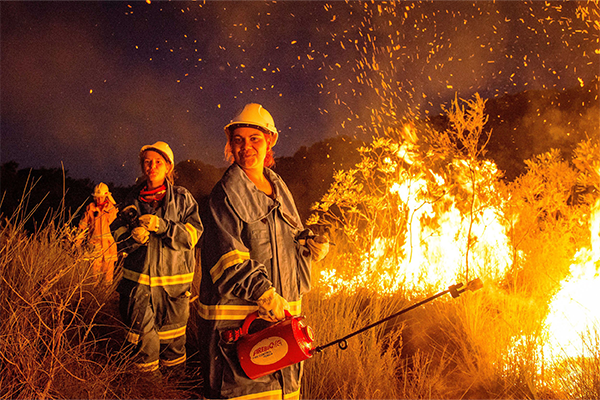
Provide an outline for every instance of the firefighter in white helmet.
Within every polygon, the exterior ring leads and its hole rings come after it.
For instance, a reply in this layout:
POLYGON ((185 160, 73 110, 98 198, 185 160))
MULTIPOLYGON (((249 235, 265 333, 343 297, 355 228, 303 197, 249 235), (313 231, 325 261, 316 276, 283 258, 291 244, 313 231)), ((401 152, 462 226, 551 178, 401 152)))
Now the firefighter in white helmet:
POLYGON ((198 214, 198 204, 188 190, 183 187, 174 185, 174 155, 167 143, 160 141, 142 147, 139 154, 140 164, 144 179, 136 185, 123 204, 123 209, 111 227, 120 252, 127 254, 123 261, 123 275, 118 288, 120 295, 120 311, 128 330, 126 340, 136 369, 158 379, 164 371, 170 378, 179 379, 183 377, 186 358, 186 327, 189 314, 190 291, 195 265, 195 247, 203 231, 203 227, 198 214))
MULTIPOLYGON (((107 185, 102 182, 96 185, 92 194, 94 201, 87 205, 85 212, 80 221, 78 227, 84 234, 86 241, 86 257, 92 261, 92 269, 95 281, 108 286, 112 284, 113 280, 114 268, 117 257, 117 249, 112 234, 111 236, 110 225, 117 216, 117 209, 115 205, 115 201, 107 185)), ((82 240, 79 240, 78 245, 81 245, 82 240)))
POLYGON ((294 316, 301 312, 301 296, 310 290, 311 262, 321 260, 329 250, 328 239, 315 236, 303 226, 291 194, 281 177, 270 169, 274 162, 272 147, 277 143, 278 133, 271 114, 259 104, 250 103, 224 127, 227 138, 225 156, 232 164, 210 194, 208 215, 204 220, 206 231, 202 247, 202 273, 198 303, 200 348, 205 365, 204 385, 206 398, 278 398, 293 399, 299 397, 302 365, 296 364, 256 380, 249 379, 241 368, 236 352, 236 344, 221 341, 221 333, 240 327, 247 315, 257 310, 264 323, 270 323, 285 319, 285 309, 294 316))

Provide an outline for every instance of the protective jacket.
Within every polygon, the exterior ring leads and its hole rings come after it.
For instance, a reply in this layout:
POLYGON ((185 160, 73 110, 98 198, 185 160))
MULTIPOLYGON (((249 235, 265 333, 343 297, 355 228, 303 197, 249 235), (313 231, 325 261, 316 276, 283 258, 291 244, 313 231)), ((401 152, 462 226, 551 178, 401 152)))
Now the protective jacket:
POLYGON ((118 246, 118 250, 126 255, 123 262, 123 277, 118 288, 120 295, 120 310, 123 318, 129 329, 126 339, 136 350, 137 355, 136 364, 139 368, 148 371, 156 370, 159 366, 159 352, 161 363, 167 367, 172 367, 183 363, 186 359, 185 345, 186 335, 186 326, 189 315, 189 304, 190 288, 195 267, 195 253, 194 248, 203 231, 203 227, 199 217, 197 203, 191 194, 184 188, 166 183, 167 190, 161 205, 155 209, 149 204, 139 200, 140 186, 134 189, 122 206, 122 211, 111 227, 118 246), (131 230, 138 225, 137 218, 145 214, 153 214, 159 217, 158 232, 151 232, 148 242, 142 245, 136 242, 131 236, 131 230))
POLYGON ((235 351, 235 343, 226 343, 220 339, 221 332, 240 327, 247 315, 257 310, 256 301, 271 286, 290 303, 292 315, 300 314, 301 295, 310 290, 310 251, 298 243, 301 236, 308 233, 303 227, 291 194, 282 179, 270 169, 265 168, 265 175, 272 184, 274 192, 272 198, 260 191, 237 164, 233 164, 214 188, 210 196, 208 216, 205 220, 206 229, 202 249, 202 276, 200 286, 200 301, 198 306, 201 349, 205 350, 205 386, 209 389, 206 394, 208 398, 236 398, 250 395, 254 398, 298 398, 302 368, 300 363, 255 380, 250 380, 242 370, 235 351))
POLYGON ((90 249, 88 254, 93 261, 92 267, 95 274, 103 274, 106 282, 111 284, 113 279, 114 265, 117 259, 117 248, 110 230, 110 225, 115 219, 117 215, 117 209, 109 200, 105 206, 100 207, 94 202, 87 205, 85 213, 78 224, 80 230, 87 229, 87 244, 90 249))

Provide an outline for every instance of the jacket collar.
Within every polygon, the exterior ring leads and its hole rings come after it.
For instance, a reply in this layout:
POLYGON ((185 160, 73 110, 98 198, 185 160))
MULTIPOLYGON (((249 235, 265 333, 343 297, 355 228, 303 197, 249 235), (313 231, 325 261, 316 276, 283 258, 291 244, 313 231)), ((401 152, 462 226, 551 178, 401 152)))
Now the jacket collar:
POLYGON ((240 218, 246 223, 250 223, 258 221, 264 218, 278 207, 282 207, 284 212, 288 214, 293 214, 287 210, 289 207, 286 203, 286 198, 291 198, 288 189, 278 175, 268 168, 264 168, 264 173, 271 183, 274 191, 274 199, 271 198, 257 188, 240 167, 234 163, 228 169, 223 176, 221 181, 223 189, 231 205, 240 218))

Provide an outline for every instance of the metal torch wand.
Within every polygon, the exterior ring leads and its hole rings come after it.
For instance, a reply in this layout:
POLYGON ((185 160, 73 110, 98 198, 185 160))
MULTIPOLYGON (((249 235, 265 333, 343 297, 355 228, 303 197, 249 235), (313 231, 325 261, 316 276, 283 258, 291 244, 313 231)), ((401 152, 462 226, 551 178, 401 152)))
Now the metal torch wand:
POLYGON ((344 350, 348 347, 347 340, 352 337, 394 318, 400 315, 416 308, 448 293, 450 293, 454 299, 458 297, 464 292, 468 290, 471 291, 475 291, 483 287, 482 281, 478 278, 477 278, 467 283, 465 287, 462 282, 452 285, 446 290, 436 294, 387 317, 362 328, 343 337, 321 346, 317 346, 313 351, 313 354, 321 352, 326 348, 336 344, 343 350, 344 350))

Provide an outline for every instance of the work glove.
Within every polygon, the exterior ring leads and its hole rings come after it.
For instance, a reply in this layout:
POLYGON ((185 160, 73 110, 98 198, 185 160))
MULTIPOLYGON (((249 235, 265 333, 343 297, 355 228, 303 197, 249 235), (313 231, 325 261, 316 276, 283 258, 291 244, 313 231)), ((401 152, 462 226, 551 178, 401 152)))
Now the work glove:
POLYGON ((150 214, 146 214, 141 216, 140 215, 139 220, 140 226, 144 227, 147 230, 151 232, 157 232, 159 228, 159 222, 160 220, 158 216, 150 214))
POLYGON ((145 244, 149 239, 149 231, 145 228, 141 226, 133 229, 131 233, 133 239, 137 242, 141 244, 145 244))
POLYGON ((308 247, 311 253, 311 257, 313 261, 317 262, 322 260, 328 254, 330 245, 329 244, 329 240, 327 237, 320 235, 306 239, 306 247, 308 247))
POLYGON ((277 293, 273 287, 269 288, 257 301, 259 308, 258 310, 260 318, 273 322, 279 321, 285 318, 285 310, 289 310, 290 307, 287 301, 277 293))

